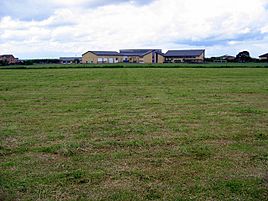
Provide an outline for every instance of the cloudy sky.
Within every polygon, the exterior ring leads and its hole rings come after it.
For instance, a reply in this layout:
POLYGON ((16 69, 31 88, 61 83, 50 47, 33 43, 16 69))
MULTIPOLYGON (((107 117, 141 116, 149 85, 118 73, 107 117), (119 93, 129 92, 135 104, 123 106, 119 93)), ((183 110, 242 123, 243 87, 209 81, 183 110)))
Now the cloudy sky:
POLYGON ((124 48, 161 48, 165 51, 169 49, 206 49, 208 56, 228 54, 234 55, 243 50, 250 50, 252 57, 268 52, 268 0, 142 0, 0 0, 0 54, 11 53, 20 58, 56 58, 60 56, 78 56, 89 50, 118 50, 124 48))

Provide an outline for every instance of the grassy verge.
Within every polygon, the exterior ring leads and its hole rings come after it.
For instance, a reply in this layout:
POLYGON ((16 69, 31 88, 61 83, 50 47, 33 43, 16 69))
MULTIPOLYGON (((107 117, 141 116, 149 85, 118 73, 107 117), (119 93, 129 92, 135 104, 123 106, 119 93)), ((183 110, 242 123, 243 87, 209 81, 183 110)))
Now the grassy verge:
POLYGON ((0 186, 0 200, 259 200, 267 200, 268 173, 268 146, 268 72, 266 68, 204 69, 173 69, 137 69, 127 68, 125 69, 64 69, 6 70, 0 71, 0 186))
POLYGON ((34 65, 25 66, 25 65, 4 66, 0 66, 0 69, 54 69, 81 68, 268 68, 268 63, 215 63, 193 64, 183 64, 185 63, 177 64, 133 64, 122 63, 118 64, 74 64, 66 65, 56 64, 34 65))

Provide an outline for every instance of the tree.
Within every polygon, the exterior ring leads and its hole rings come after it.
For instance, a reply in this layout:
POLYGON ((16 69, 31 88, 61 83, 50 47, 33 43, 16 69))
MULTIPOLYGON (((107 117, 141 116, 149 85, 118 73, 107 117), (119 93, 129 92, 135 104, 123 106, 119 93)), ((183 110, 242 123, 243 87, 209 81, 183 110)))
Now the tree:
POLYGON ((35 63, 31 60, 26 60, 22 63, 25 65, 33 65, 35 63))
POLYGON ((236 57, 236 61, 241 62, 248 62, 252 61, 252 57, 251 59, 250 54, 248 51, 241 51, 243 52, 239 52, 239 53, 236 57))
POLYGON ((8 65, 8 61, 6 60, 0 60, 0 66, 7 66, 8 65))

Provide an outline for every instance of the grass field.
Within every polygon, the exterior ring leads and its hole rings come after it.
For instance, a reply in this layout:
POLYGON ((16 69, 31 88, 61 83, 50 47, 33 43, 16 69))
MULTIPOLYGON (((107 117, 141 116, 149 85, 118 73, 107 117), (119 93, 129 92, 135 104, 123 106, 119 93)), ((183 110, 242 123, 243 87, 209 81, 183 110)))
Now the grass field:
POLYGON ((67 65, 57 64, 46 64, 24 65, 23 65, 0 66, 0 69, 52 69, 83 68, 268 68, 268 62, 258 63, 217 63, 213 62, 215 63, 208 63, 192 64, 180 63, 152 64, 134 64, 129 63, 107 64, 71 64, 67 65))
POLYGON ((150 68, 140 69, 130 68, 106 69, 40 69, 18 70, 0 70, 0 157, 1 161, 0 172, 0 200, 244 200, 268 200, 268 69, 264 68, 201 69, 183 68, 154 69, 150 68))

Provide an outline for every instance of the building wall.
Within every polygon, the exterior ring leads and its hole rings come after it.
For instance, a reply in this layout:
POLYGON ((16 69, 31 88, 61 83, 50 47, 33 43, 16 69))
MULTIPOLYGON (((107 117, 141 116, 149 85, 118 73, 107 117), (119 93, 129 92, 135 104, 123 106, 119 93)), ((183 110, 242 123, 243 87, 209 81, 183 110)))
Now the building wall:
MULTIPOLYGON (((148 64, 152 64, 152 57, 153 55, 152 54, 154 53, 150 53, 144 56, 144 57, 140 59, 141 61, 142 59, 143 63, 148 64)), ((161 55, 156 53, 156 57, 158 58, 155 58, 155 64, 156 62, 157 60, 157 63, 164 63, 165 59, 165 57, 161 55)))
MULTIPOLYGON (((92 63, 96 64, 101 63, 110 63, 109 61, 110 59, 116 63, 123 63, 125 58, 129 63, 141 63, 152 64, 152 52, 142 57, 134 56, 126 56, 128 57, 122 56, 98 56, 90 52, 85 53, 82 58, 82 63, 92 63), (97 59, 102 59, 102 62, 101 62, 97 59), (116 62, 116 58, 118 59, 116 62)), ((193 58, 171 58, 170 57, 171 61, 169 61, 174 63, 175 61, 182 62, 204 62, 204 59, 205 55, 203 52, 200 56, 193 58)), ((163 63, 166 61, 167 61, 165 57, 159 54, 156 54, 157 58, 157 59, 155 57, 155 63, 157 61, 157 63, 163 63)))
POLYGON ((268 57, 260 57, 261 60, 268 60, 268 57))
POLYGON ((205 57, 205 53, 203 53, 198 57, 195 59, 199 60, 204 61, 205 57))
POLYGON ((137 56, 122 56, 123 60, 125 58, 127 58, 127 61, 130 63, 140 63, 140 58, 137 56))
POLYGON ((162 64, 163 62, 164 64, 165 58, 163 55, 158 54, 158 63, 162 64))
POLYGON ((94 54, 90 52, 88 52, 83 55, 82 56, 82 63, 86 64, 87 63, 92 63, 97 64, 97 59, 98 59, 97 55, 94 54))
POLYGON ((174 57, 166 57, 165 60, 171 62, 171 63, 175 63, 175 61, 178 62, 200 62, 200 63, 204 62, 205 56, 205 55, 203 52, 200 56, 192 58, 185 58, 187 57, 183 58, 179 57, 178 58, 174 57))
POLYGON ((90 52, 88 52, 82 56, 82 63, 86 64, 87 63, 91 63, 95 64, 102 63, 109 63, 109 61, 110 59, 114 61, 116 64, 116 58, 118 59, 117 62, 119 63, 123 62, 123 57, 121 56, 98 56, 90 52), (97 59, 102 59, 102 62, 101 62, 97 59))
POLYGON ((152 62, 152 53, 148 53, 150 54, 145 55, 143 58, 144 63, 147 64, 151 64, 152 62))

